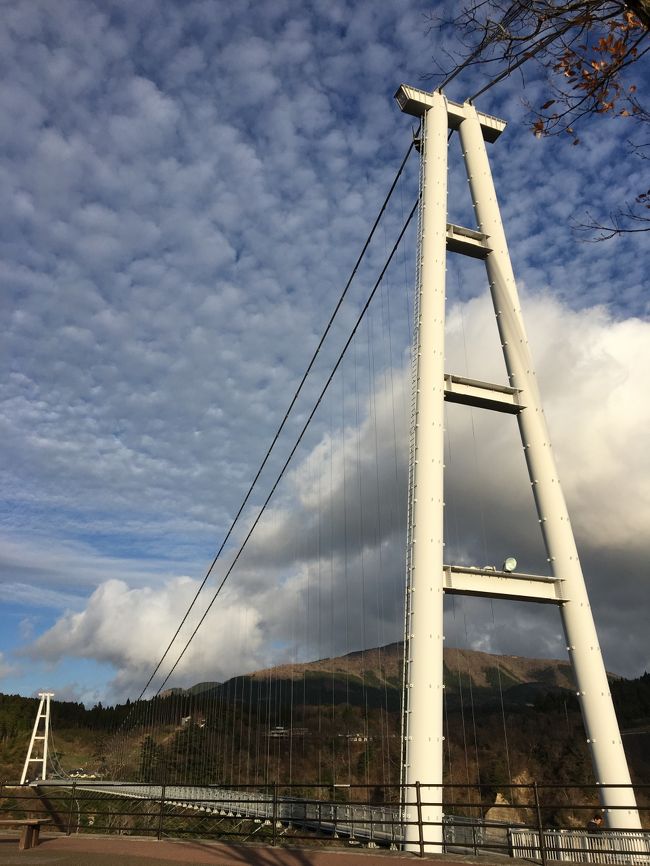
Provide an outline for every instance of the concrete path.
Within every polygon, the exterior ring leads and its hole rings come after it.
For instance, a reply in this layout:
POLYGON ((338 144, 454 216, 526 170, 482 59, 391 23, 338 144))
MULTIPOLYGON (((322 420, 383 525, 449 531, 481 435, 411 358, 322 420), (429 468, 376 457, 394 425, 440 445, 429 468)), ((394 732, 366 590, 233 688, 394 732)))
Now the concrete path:
MULTIPOLYGON (((414 866, 422 860, 413 854, 380 850, 333 848, 302 848, 260 847, 196 841, 180 841, 108 836, 44 836, 39 847, 19 853, 17 837, 0 836, 0 866, 43 864, 62 866, 190 866, 194 864, 209 864, 213 866, 406 866, 409 862, 414 866)), ((424 859, 428 862, 435 861, 436 866, 443 866, 448 863, 477 863, 478 857, 450 857, 446 855, 434 855, 424 859)), ((490 858, 481 857, 481 866, 489 866, 490 858)), ((518 861, 511 861, 509 866, 513 866, 518 861)))

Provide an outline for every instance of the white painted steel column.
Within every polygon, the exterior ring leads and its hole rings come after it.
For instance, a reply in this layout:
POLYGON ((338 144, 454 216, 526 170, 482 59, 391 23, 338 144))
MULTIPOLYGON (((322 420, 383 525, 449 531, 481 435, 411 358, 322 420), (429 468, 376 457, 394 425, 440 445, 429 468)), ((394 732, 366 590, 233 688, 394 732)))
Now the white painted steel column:
MULTIPOLYGON (((560 486, 520 308, 517 291, 483 137, 475 109, 466 103, 466 118, 460 125, 460 137, 479 230, 489 236, 491 251, 485 259, 492 297, 511 386, 522 390, 521 401, 525 408, 518 415, 521 437, 541 527, 553 575, 564 582, 566 602, 560 608, 570 658, 576 679, 577 690, 597 781, 600 785, 629 785, 631 781, 580 563, 564 497, 560 486)), ((609 810, 606 814, 607 827, 641 829, 633 790, 620 788, 601 788, 601 804, 609 810)))
MULTIPOLYGON (((421 807, 426 851, 441 853, 442 829, 443 720, 443 526, 444 396, 444 356, 448 125, 446 99, 435 93, 432 106, 422 117, 421 182, 418 300, 415 343, 414 396, 410 545, 406 630, 406 784, 421 783, 422 800, 440 804, 421 807)), ((419 849, 418 826, 412 825, 406 828, 407 848, 419 849)), ((417 820, 417 810, 412 805, 407 811, 407 821, 417 820)), ((407 801, 415 799, 415 788, 407 791, 407 801)))
POLYGON ((48 748, 50 725, 51 693, 45 693, 45 699, 46 703, 45 710, 45 715, 43 749, 41 779, 44 780, 47 778, 47 768, 48 748))

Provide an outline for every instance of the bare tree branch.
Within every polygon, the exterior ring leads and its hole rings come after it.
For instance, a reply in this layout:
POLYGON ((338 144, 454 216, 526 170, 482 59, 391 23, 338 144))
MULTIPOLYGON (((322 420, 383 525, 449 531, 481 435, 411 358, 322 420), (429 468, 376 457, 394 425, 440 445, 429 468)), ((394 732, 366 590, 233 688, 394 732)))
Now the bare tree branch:
MULTIPOLYGON (((569 134, 574 145, 581 143, 575 128, 586 117, 613 114, 643 124, 650 124, 650 112, 640 101, 637 86, 629 75, 650 52, 650 0, 495 0, 469 0, 452 19, 436 25, 441 31, 451 26, 465 48, 452 59, 452 65, 438 76, 441 89, 468 68, 477 68, 486 73, 486 84, 473 95, 472 100, 531 62, 544 71, 548 97, 539 107, 526 103, 533 118, 532 131, 538 136, 569 134)), ((650 207, 646 192, 610 215, 609 221, 596 221, 587 213, 591 223, 577 224, 579 230, 597 232, 593 240, 600 241, 619 235, 649 230, 650 226, 636 224, 650 221, 645 209, 650 207)), ((646 143, 631 143, 631 153, 641 156, 646 143)))

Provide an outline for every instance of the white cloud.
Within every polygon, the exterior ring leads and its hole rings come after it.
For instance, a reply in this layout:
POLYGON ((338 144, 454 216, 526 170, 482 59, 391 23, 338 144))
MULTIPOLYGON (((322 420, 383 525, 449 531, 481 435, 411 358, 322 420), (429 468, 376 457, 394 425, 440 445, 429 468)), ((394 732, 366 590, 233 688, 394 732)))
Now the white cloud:
POLYGON ((0 652, 0 679, 8 676, 12 674, 16 671, 16 666, 6 661, 4 653, 0 652))
MULTIPOLYGON (((66 657, 91 659, 109 664, 117 671, 111 685, 113 697, 125 698, 144 685, 156 661, 173 636, 185 611, 197 589, 198 581, 187 578, 175 578, 158 587, 130 588, 121 580, 109 580, 96 589, 81 612, 67 612, 54 626, 38 638, 29 649, 34 658, 58 661, 66 657)), ((173 682, 206 679, 222 679, 227 675, 255 668, 261 661, 258 651, 259 613, 251 606, 230 595, 224 608, 218 608, 209 617, 190 650, 179 664, 173 682), (233 633, 239 626, 242 630, 238 639, 233 633)), ((174 655, 175 659, 198 620, 201 605, 179 636, 174 655)), ((167 665, 160 670, 169 671, 167 665)))
MULTIPOLYGON (((565 494, 572 510, 574 527, 581 540, 593 548, 613 546, 641 551, 647 544, 643 528, 650 520, 650 459, 645 444, 645 432, 650 424, 650 404, 641 397, 650 363, 650 323, 640 319, 617 319, 601 307, 573 311, 549 295, 525 296, 523 306, 544 403, 565 494)), ((503 367, 489 335, 493 328, 488 298, 478 298, 461 309, 460 305, 451 311, 448 365, 479 378, 506 382, 503 367), (469 345, 469 366, 464 359, 465 345, 469 345)), ((490 419, 490 442, 478 469, 482 483, 476 487, 488 489, 497 465, 499 475, 514 476, 522 458, 508 449, 508 421, 490 419)), ((472 428, 465 427, 457 431, 472 453, 475 445, 469 441, 472 428)), ((513 507, 519 504, 520 496, 512 498, 513 507)), ((484 420, 475 412, 477 424, 484 420)))
MULTIPOLYGON (((406 416, 403 397, 408 374, 402 369, 388 392, 383 380, 369 403, 364 403, 360 426, 325 435, 291 471, 278 501, 264 517, 215 608, 179 672, 180 680, 224 677, 278 659, 328 655, 399 638, 405 510, 406 416), (228 653, 233 632, 248 650, 228 653), (393 394, 398 408, 397 443, 394 439, 393 394)), ((642 530, 650 518, 649 475, 643 433, 650 423, 650 407, 638 402, 633 412, 620 410, 640 386, 650 345, 650 324, 638 320, 614 321, 601 309, 572 312, 548 295, 524 298, 546 409, 608 663, 614 671, 640 672, 649 661, 643 605, 636 607, 647 588, 648 541, 642 530), (626 616, 625 632, 638 638, 620 645, 620 609, 612 611, 605 586, 614 583, 626 616), (551 343, 541 345, 544 334, 553 334, 551 343), (612 575, 612 560, 618 557, 620 565, 612 575)), ((497 562, 514 551, 523 570, 546 569, 512 418, 464 411, 464 419, 450 417, 451 461, 448 457, 447 516, 447 556, 474 563, 497 562)), ((115 689, 145 681, 197 584, 184 578, 157 589, 130 590, 124 582, 111 581, 99 587, 81 613, 67 615, 33 646, 36 654, 49 656, 80 655, 111 663, 118 671, 115 689)), ((485 604, 455 601, 448 622, 448 640, 495 651, 562 654, 558 613, 518 605, 491 622, 485 604), (532 647, 529 634, 534 627, 539 639, 532 647)), ((495 327, 489 304, 480 298, 450 310, 448 369, 494 381, 504 381, 501 364, 486 339, 472 339, 495 327)), ((185 641, 180 641, 169 658, 175 658, 185 641)))

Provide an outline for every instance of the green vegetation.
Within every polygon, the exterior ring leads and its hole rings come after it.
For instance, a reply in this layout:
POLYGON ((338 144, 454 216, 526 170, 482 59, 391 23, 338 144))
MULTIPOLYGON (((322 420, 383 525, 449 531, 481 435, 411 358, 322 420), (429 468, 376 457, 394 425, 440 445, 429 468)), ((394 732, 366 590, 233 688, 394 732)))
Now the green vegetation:
MULTIPOLYGON (((55 758, 66 772, 76 766, 101 776, 160 784, 279 784, 281 788, 290 782, 305 785, 303 794, 312 793, 314 783, 376 786, 376 799, 394 800, 400 765, 400 691, 396 663, 387 677, 385 667, 360 669, 357 653, 352 671, 345 671, 345 658, 306 665, 298 672, 282 669, 171 692, 150 702, 86 709, 79 703, 52 702, 55 758)), ((567 682, 565 666, 508 658, 503 659, 465 652, 446 660, 446 712, 445 781, 481 786, 482 798, 490 800, 510 782, 577 785, 594 783, 580 714, 573 692, 558 683, 567 682)), ((650 753, 646 743, 650 726, 650 674, 633 680, 614 679, 611 685, 634 780, 645 783, 650 777, 650 753)), ((0 779, 18 779, 38 705, 35 699, 0 695, 0 779)), ((560 818, 549 813, 549 822, 560 818)))

